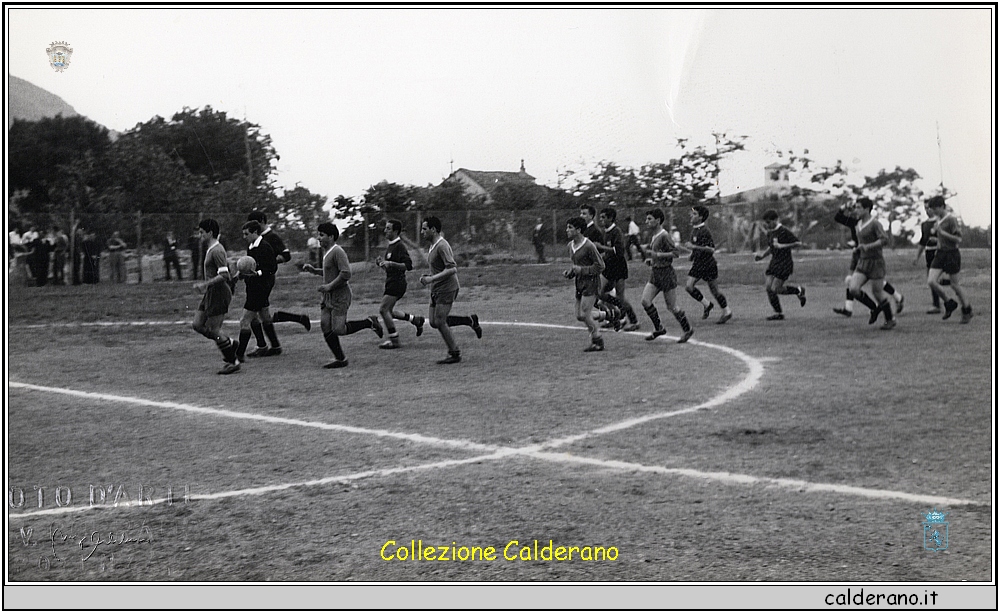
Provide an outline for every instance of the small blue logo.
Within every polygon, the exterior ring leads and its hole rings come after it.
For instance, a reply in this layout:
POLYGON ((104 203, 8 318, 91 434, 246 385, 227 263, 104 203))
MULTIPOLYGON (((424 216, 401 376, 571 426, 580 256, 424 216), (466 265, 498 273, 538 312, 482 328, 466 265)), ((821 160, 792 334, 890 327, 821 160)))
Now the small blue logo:
POLYGON ((949 523, 945 521, 946 513, 933 509, 924 515, 923 527, 924 539, 924 548, 930 551, 942 551, 948 549, 948 529, 949 523))

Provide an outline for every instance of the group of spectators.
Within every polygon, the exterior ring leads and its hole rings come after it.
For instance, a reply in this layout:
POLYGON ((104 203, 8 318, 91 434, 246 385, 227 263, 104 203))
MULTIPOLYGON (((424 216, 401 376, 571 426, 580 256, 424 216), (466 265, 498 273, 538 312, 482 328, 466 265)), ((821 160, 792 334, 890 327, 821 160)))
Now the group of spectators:
MULTIPOLYGON (((48 284, 65 285, 67 263, 71 268, 72 284, 96 284, 100 282, 102 252, 107 259, 105 267, 113 283, 127 283, 126 252, 129 246, 116 230, 103 244, 98 240, 96 232, 83 227, 77 228, 74 249, 71 249, 70 237, 57 225, 53 225, 44 235, 33 225, 23 232, 17 225, 8 234, 10 272, 13 278, 20 278, 30 285, 43 286, 48 284), (72 262, 68 261, 72 250, 72 262)), ((171 267, 176 273, 177 280, 184 280, 179 254, 179 243, 172 232, 168 232, 164 241, 163 259, 166 280, 171 280, 171 267)), ((202 264, 206 246, 196 231, 188 240, 187 247, 191 253, 192 272, 190 277, 195 280, 203 277, 202 264)))

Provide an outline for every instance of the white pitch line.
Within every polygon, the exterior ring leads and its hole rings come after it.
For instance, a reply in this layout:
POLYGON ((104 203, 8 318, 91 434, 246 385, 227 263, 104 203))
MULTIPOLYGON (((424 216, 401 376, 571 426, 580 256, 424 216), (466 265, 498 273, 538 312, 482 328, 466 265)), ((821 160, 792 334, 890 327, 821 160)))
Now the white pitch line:
POLYGON ((239 419, 258 421, 275 424, 313 428, 405 440, 414 443, 476 451, 496 452, 499 447, 464 440, 444 439, 417 434, 395 432, 384 430, 287 418, 217 409, 172 402, 156 401, 138 398, 49 387, 10 381, 8 385, 14 388, 28 389, 89 399, 134 404, 239 419))
MULTIPOLYGON (((499 459, 513 454, 509 451, 499 451, 492 454, 460 459, 448 460, 419 465, 377 469, 301 482, 280 484, 206 494, 191 494, 187 496, 189 501, 214 500, 243 496, 257 496, 286 490, 299 487, 312 487, 338 483, 346 483, 372 477, 382 477, 411 472, 444 468, 499 459)), ((124 508, 122 509, 141 508, 172 502, 165 498, 151 500, 138 504, 75 506, 58 507, 36 511, 8 515, 8 519, 20 519, 40 516, 72 514, 91 510, 124 508)))
POLYGON ((916 494, 906 492, 873 488, 867 488, 838 484, 820 483, 784 478, 760 477, 749 475, 725 472, 708 472, 690 469, 653 466, 614 460, 604 460, 569 454, 539 451, 525 451, 525 455, 550 462, 582 464, 618 470, 671 475, 720 482, 731 485, 759 485, 772 486, 804 492, 827 492, 876 499, 891 499, 930 505, 953 506, 980 505, 988 506, 988 504, 973 500, 916 494))

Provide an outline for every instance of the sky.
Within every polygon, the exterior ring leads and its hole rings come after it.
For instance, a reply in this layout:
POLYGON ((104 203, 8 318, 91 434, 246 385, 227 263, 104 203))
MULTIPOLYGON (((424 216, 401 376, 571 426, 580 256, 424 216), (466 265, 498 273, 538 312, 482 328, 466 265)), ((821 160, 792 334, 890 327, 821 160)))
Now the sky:
POLYGON ((276 182, 287 189, 300 185, 331 200, 338 195, 357 196, 381 180, 416 185, 438 184, 454 169, 517 171, 521 164, 543 184, 556 186, 567 171, 584 171, 603 159, 634 167, 677 157, 676 138, 709 145, 714 131, 747 136, 747 149, 726 161, 719 183, 723 195, 764 184, 764 166, 779 160, 777 151, 803 153, 823 166, 842 160, 857 178, 897 166, 917 169, 927 192, 942 182, 957 195, 949 202, 968 225, 991 225, 995 198, 995 15, 987 8, 693 8, 689 9, 397 8, 7 8, 7 72, 58 95, 79 113, 121 132, 158 115, 166 118, 183 109, 209 106, 261 126, 279 153, 276 182), (73 50, 68 69, 57 73, 49 64, 45 49, 54 41, 66 41, 73 50))

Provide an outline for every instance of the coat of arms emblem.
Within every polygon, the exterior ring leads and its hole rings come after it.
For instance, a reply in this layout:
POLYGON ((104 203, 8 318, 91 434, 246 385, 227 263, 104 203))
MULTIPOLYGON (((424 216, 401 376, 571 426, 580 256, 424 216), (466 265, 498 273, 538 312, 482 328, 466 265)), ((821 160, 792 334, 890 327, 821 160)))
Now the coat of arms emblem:
POLYGON ((49 58, 50 65, 58 72, 62 72, 68 67, 73 50, 66 41, 55 41, 45 50, 49 58))
POLYGON ((948 549, 948 529, 949 523, 944 520, 947 514, 933 509, 925 514, 923 523, 924 541, 924 548, 931 551, 942 551, 948 549))

